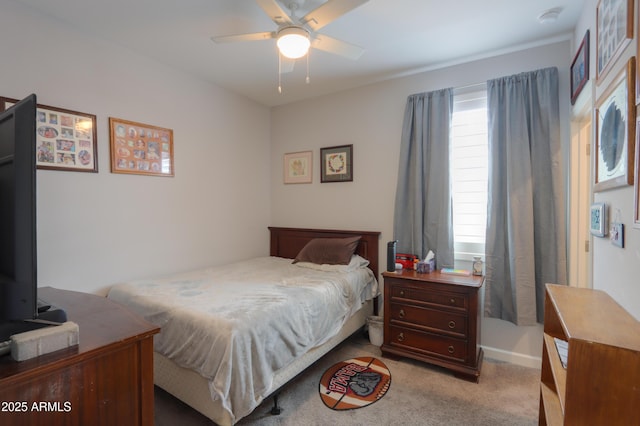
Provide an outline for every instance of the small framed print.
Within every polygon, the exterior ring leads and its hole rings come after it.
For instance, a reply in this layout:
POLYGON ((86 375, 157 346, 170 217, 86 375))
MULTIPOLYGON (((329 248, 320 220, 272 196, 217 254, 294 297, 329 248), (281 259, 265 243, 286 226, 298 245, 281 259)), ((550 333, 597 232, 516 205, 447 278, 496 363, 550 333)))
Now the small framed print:
POLYGON ((633 185, 634 169, 635 130, 636 122, 635 89, 635 56, 629 59, 626 69, 612 82, 610 87, 597 102, 595 110, 596 140, 596 146, 594 158, 595 165, 594 169, 595 181, 593 191, 597 192, 626 185, 633 185))
MULTIPOLYGON (((36 114, 36 166, 39 169, 98 173, 96 116, 94 115, 55 107, 38 104, 36 114)), ((0 112, 19 102, 15 99, 0 97, 0 112)))
POLYGON ((597 83, 600 84, 606 75, 614 66, 615 62, 633 38, 634 32, 633 28, 634 20, 633 5, 634 7, 634 0, 599 0, 597 5, 596 14, 596 65, 597 83))
POLYGON ((624 224, 617 222, 613 222, 610 229, 609 236, 612 245, 616 246, 620 248, 624 248, 624 224))
POLYGON ((109 117, 110 131, 111 167, 112 173, 119 173, 174 177, 173 144, 173 131, 170 129, 109 117))
POLYGON ((571 93, 571 100, 572 106, 575 102, 580 93, 589 79, 589 38, 590 32, 587 30, 578 50, 571 65, 570 71, 571 93))
POLYGON ((345 145, 341 146, 338 146, 322 148, 320 153, 321 169, 321 183, 334 182, 342 182, 353 181, 353 145, 345 145))
POLYGON ((284 181, 285 184, 307 183, 312 183, 312 151, 306 151, 302 152, 288 153, 284 155, 284 165, 283 163, 284 181))
POLYGON ((607 230, 607 213, 606 204, 601 202, 591 204, 590 213, 590 231, 592 235, 599 237, 605 237, 607 230))

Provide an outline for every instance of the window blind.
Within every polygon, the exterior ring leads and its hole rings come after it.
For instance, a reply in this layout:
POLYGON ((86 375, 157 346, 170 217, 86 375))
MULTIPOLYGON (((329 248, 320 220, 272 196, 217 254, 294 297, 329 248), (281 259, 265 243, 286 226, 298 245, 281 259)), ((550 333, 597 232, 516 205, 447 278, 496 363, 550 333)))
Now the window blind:
POLYGON ((486 85, 473 86, 473 90, 459 91, 454 92, 454 103, 452 123, 451 158, 450 171, 452 183, 453 221, 454 233, 454 246, 457 259, 471 260, 474 255, 484 255, 487 207, 488 146, 487 127, 487 106, 486 85))

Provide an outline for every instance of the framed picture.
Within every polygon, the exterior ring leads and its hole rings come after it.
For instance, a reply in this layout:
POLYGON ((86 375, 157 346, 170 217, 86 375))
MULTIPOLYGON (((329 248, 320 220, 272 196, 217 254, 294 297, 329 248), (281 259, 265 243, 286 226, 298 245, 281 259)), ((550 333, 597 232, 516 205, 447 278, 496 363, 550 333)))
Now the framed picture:
POLYGON ((615 246, 622 248, 624 248, 624 224, 619 222, 613 222, 610 227, 609 236, 611 243, 615 246))
POLYGON ((607 229, 607 211, 605 203, 598 202, 591 205, 590 212, 590 231, 594 236, 603 237, 606 235, 607 229))
POLYGON ((570 67, 571 99, 572 106, 589 79, 589 29, 586 32, 570 67))
MULTIPOLYGON (((36 114, 36 168, 42 169, 98 173, 96 115, 38 104, 36 114)), ((0 111, 4 111, 19 101, 15 99, 0 97, 0 111)))
POLYGON ((332 182, 342 182, 353 181, 353 145, 344 145, 342 146, 338 146, 322 148, 320 152, 321 170, 321 183, 332 182))
POLYGON ((596 63, 597 71, 597 80, 599 84, 613 66, 617 58, 633 38, 633 27, 634 17, 633 10, 634 0, 599 0, 597 6, 596 16, 597 44, 597 59, 596 63))
POLYGON ((112 173, 121 173, 160 176, 174 176, 173 145, 173 130, 111 117, 109 118, 110 130, 111 168, 112 173))
MULTIPOLYGON (((636 93, 635 95, 636 99, 635 101, 636 105, 640 104, 640 67, 636 66, 636 93)), ((638 36, 637 38, 636 36, 637 42, 636 49, 640 49, 640 36, 638 36)), ((639 7, 638 5, 636 13, 639 20, 640 18, 640 6, 639 7)), ((640 50, 635 50, 637 51, 635 52, 640 52, 640 50)), ((640 22, 640 19, 639 21, 636 22, 640 22)))
POLYGON ((631 57, 625 70, 614 80, 609 89, 598 101, 595 111, 596 137, 596 146, 594 158, 595 165, 594 170, 595 179, 594 192, 632 184, 634 175, 635 129, 636 124, 635 91, 635 57, 631 57))
POLYGON ((307 183, 312 183, 312 151, 305 151, 303 152, 297 152, 284 154, 284 162, 283 166, 284 176, 284 184, 307 183))

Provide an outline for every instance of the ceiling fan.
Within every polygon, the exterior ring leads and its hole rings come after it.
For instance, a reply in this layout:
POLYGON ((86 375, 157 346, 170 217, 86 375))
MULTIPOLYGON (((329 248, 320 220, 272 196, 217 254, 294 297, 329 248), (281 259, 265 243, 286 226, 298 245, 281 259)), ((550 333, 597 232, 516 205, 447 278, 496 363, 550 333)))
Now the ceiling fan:
POLYGON ((360 47, 317 32, 322 28, 348 12, 367 2, 369 0, 329 0, 300 18, 296 16, 296 12, 304 1, 292 0, 283 0, 289 10, 288 14, 276 0, 256 0, 258 4, 278 27, 273 31, 245 34, 214 36, 210 38, 215 42, 219 43, 249 41, 256 41, 270 39, 276 39, 280 56, 290 59, 280 63, 280 72, 291 72, 295 60, 306 55, 310 47, 355 60, 363 54, 364 50, 360 47))

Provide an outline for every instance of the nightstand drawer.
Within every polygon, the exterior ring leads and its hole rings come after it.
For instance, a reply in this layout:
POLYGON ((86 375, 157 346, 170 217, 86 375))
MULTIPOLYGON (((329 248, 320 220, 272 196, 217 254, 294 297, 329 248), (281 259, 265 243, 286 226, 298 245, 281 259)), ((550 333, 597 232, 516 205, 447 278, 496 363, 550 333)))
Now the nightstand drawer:
POLYGON ((414 325, 425 327, 437 332, 441 331, 462 338, 467 338, 467 317, 464 315, 415 306, 407 304, 398 304, 391 302, 390 318, 391 322, 400 321, 414 325))
POLYGON ((407 287, 400 285, 393 285, 391 292, 392 301, 395 298, 409 299, 443 306, 463 309, 467 309, 468 305, 468 299, 466 294, 460 294, 444 292, 437 292, 427 289, 423 290, 407 287))
POLYGON ((444 358, 463 362, 467 362, 467 341, 450 337, 420 331, 402 327, 390 326, 390 345, 409 349, 413 352, 421 352, 425 355, 430 356, 436 355, 444 358))

